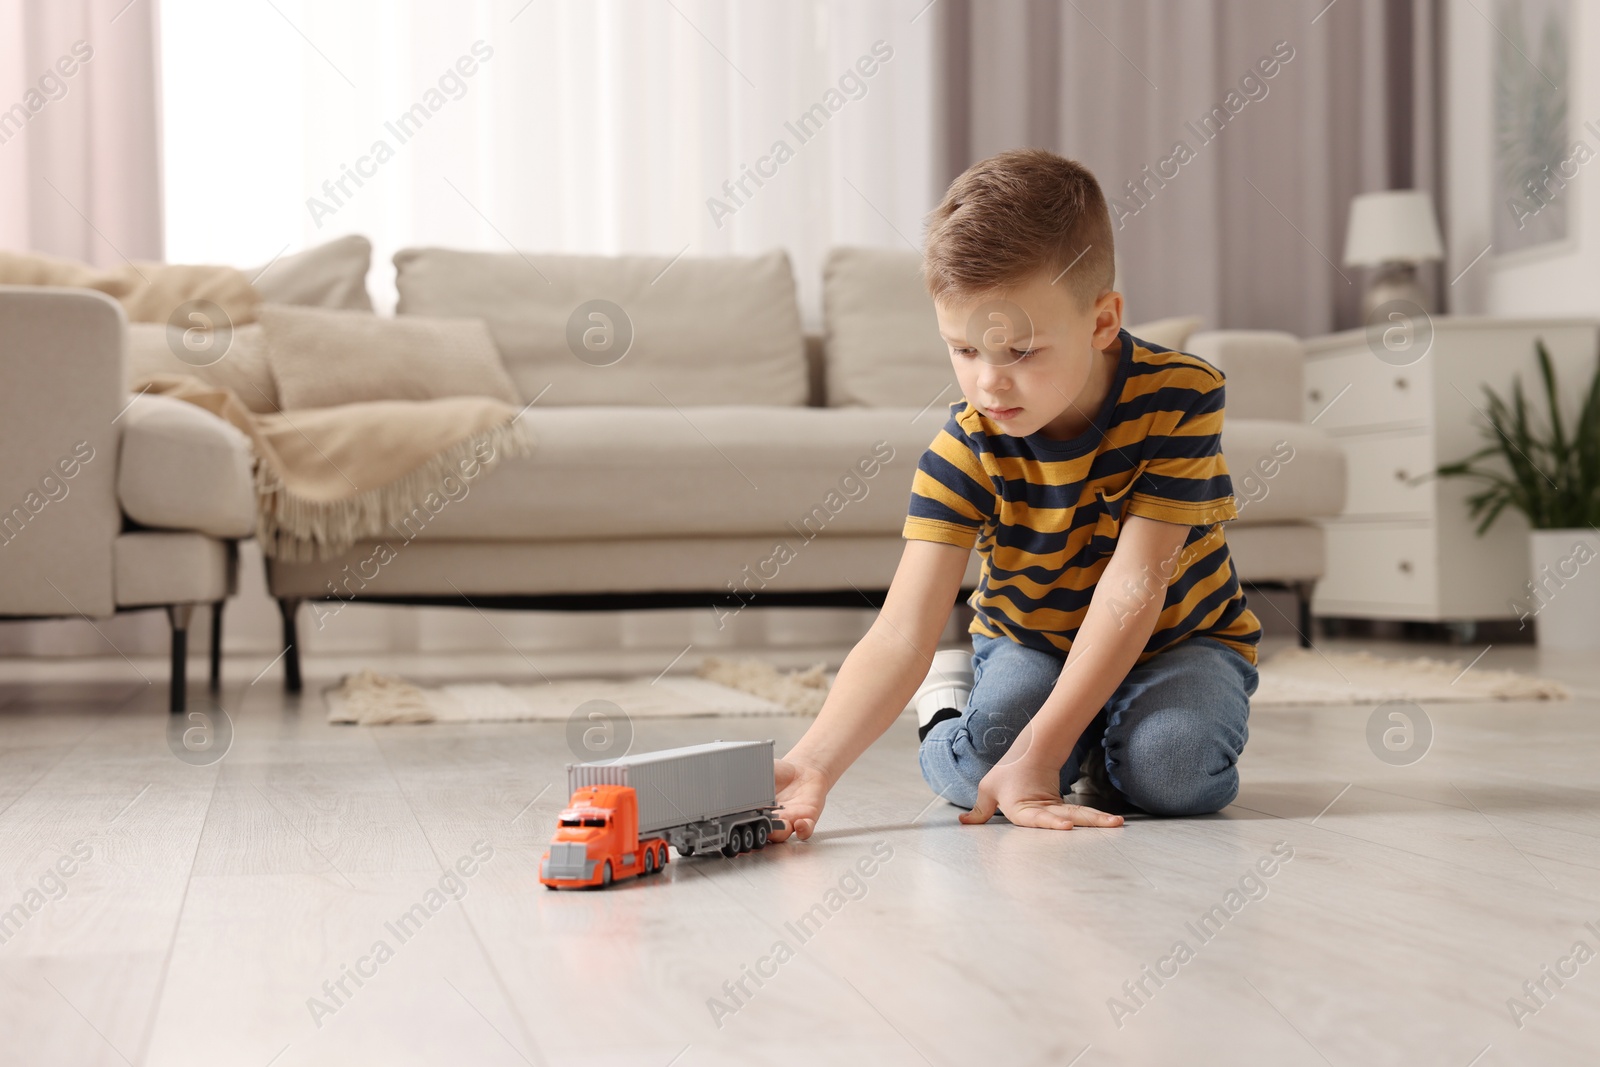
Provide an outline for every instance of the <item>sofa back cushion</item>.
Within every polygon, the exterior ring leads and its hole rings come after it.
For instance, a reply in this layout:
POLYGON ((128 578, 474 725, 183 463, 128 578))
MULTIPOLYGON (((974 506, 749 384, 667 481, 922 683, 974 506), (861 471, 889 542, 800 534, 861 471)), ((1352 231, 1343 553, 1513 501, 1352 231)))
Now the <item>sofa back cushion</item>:
POLYGON ((825 385, 827 406, 922 407, 941 397, 947 403, 960 398, 947 347, 940 335, 933 305, 921 279, 921 258, 918 253, 891 249, 838 247, 831 250, 824 269, 825 361, 825 385))
POLYGON ((1227 417, 1231 420, 1244 418, 1300 421, 1304 416, 1304 345, 1300 339, 1286 332, 1254 330, 1220 330, 1195 333, 1185 350, 1206 360, 1223 372, 1227 379, 1227 417))
POLYGON ((1130 334, 1139 340, 1168 349, 1196 354, 1189 346, 1191 338, 1204 322, 1202 316, 1176 316, 1132 325, 1125 322, 1124 326, 1130 334))
POLYGON ((371 242, 363 236, 352 234, 337 238, 297 253, 281 256, 248 272, 264 303, 319 307, 372 312, 373 306, 365 284, 371 261, 371 242))
POLYGON ((803 405, 807 391, 802 330, 790 261, 782 250, 755 257, 691 257, 530 255, 415 248, 396 253, 398 314, 481 318, 485 321, 524 400, 559 405, 803 405))
MULTIPOLYGON (((961 396, 950 362, 949 348, 940 336, 934 306, 922 280, 920 254, 896 249, 839 247, 831 250, 825 268, 824 287, 825 347, 824 352, 826 405, 831 406, 922 407, 938 400, 948 404, 961 396)), ((1183 316, 1124 326, 1133 337, 1166 348, 1185 352, 1190 337, 1203 321, 1199 316, 1183 316)))

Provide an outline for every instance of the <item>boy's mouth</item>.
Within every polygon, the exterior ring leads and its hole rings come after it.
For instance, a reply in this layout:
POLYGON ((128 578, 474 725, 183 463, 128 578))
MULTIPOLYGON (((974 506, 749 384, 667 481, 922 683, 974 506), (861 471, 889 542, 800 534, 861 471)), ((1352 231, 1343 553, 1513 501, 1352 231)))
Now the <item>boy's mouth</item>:
POLYGON ((986 412, 990 418, 999 421, 1005 421, 1013 418, 1021 413, 1022 409, 1018 407, 1001 408, 997 407, 987 407, 986 412))

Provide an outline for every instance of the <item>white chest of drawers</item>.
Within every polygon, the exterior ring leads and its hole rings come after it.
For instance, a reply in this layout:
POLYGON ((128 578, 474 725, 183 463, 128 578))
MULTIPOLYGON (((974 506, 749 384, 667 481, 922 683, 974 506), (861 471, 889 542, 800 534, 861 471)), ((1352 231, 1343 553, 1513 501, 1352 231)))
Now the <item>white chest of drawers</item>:
POLYGON ((1519 375, 1534 411, 1545 409, 1533 344, 1541 337, 1552 356, 1570 417, 1595 372, 1600 320, 1455 318, 1438 316, 1432 320, 1433 342, 1422 358, 1403 366, 1410 354, 1388 352, 1380 359, 1362 329, 1306 340, 1305 414, 1346 448, 1349 480, 1345 513, 1325 523, 1328 568, 1313 597, 1313 613, 1320 616, 1403 619, 1448 622, 1515 618, 1529 578, 1527 526, 1521 515, 1505 510, 1483 537, 1477 536, 1465 500, 1479 486, 1464 479, 1411 480, 1443 463, 1463 458, 1486 443, 1479 426, 1487 426, 1484 384, 1509 399, 1512 377, 1519 375))

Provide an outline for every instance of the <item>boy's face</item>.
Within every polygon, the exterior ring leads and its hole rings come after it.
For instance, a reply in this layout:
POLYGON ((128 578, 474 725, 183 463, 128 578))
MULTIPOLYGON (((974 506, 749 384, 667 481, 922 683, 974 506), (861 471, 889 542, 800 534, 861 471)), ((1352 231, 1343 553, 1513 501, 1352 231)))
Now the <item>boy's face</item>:
POLYGON ((1090 305, 1084 307, 1066 285, 1053 283, 1049 272, 1040 272, 1009 288, 974 297, 935 301, 940 331, 949 346, 953 367, 966 400, 1010 436, 1025 436, 1046 428, 1076 427, 1095 418, 1106 391, 1108 365, 1104 356, 1121 356, 1104 350, 1116 343, 1121 324, 1122 295, 1111 290, 1090 305))

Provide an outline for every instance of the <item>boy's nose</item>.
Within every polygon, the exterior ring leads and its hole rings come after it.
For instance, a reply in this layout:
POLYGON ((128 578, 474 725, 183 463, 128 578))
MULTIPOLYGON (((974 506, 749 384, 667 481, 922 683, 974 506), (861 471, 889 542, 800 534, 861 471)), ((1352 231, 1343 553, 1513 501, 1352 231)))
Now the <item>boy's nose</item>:
POLYGON ((993 365, 985 361, 980 361, 977 381, 981 390, 991 395, 1007 391, 1010 387, 1010 376, 1007 367, 993 365))

